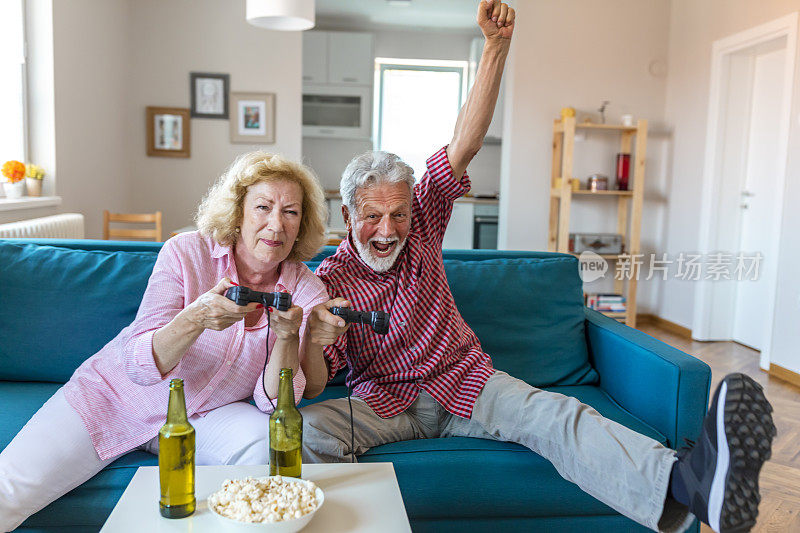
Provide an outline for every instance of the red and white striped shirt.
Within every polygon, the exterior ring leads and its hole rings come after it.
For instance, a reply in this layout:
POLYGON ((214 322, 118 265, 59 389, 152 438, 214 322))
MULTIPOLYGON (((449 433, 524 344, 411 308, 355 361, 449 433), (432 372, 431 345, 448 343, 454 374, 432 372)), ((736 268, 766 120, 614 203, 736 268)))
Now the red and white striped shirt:
MULTIPOLYGON (((165 422, 169 393, 169 379, 183 378, 188 416, 203 415, 215 408, 253 397, 260 410, 270 413, 273 409, 264 395, 261 378, 266 354, 267 317, 265 313, 253 327, 245 327, 244 319, 221 331, 205 330, 183 356, 177 366, 162 377, 153 360, 152 341, 154 333, 173 319, 180 311, 224 277, 239 282, 232 250, 194 232, 178 234, 166 242, 159 254, 134 322, 78 368, 64 388, 66 398, 80 415, 86 426, 99 457, 104 460, 129 451, 153 438, 165 422)), ((300 354, 304 353, 303 338, 308 316, 313 306, 329 300, 324 285, 303 263, 283 261, 275 291, 291 292, 293 303, 305 309, 300 334, 300 354)), ((294 380, 295 399, 300 401, 305 387, 305 377, 300 369, 294 380)), ((269 338, 270 350, 277 338, 271 330, 269 338)))
POLYGON ((471 188, 467 173, 459 180, 454 178, 444 147, 427 160, 427 172, 414 187, 411 226, 405 246, 392 269, 383 273, 376 272, 362 261, 352 242, 352 234, 342 242, 335 254, 325 259, 315 272, 327 285, 331 297, 345 297, 356 310, 383 310, 391 313, 389 334, 377 335, 369 327, 353 326, 323 353, 329 363, 331 376, 346 365, 350 368, 347 379, 355 394, 365 400, 378 415, 385 418, 397 415, 409 407, 422 389, 430 393, 449 413, 470 419, 475 400, 493 371, 490 357, 482 351, 479 340, 458 312, 446 278, 442 256, 442 242, 455 200, 471 188))

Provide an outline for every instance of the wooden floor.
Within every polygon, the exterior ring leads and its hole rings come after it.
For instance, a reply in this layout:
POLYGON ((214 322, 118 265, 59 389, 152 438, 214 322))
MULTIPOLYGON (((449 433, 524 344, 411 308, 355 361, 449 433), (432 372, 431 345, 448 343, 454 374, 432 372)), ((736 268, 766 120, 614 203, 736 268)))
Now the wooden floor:
MULTIPOLYGON (((698 342, 678 336, 654 325, 641 325, 640 330, 661 340, 706 362, 712 369, 712 393, 725 374, 732 372, 742 372, 752 377, 763 386, 768 399, 774 407, 774 420, 779 432, 773 444, 772 458, 764 466, 761 472, 760 483, 762 500, 759 509, 759 517, 753 532, 800 532, 800 388, 765 373, 759 366, 759 352, 733 342, 698 342)), ((703 526, 702 533, 710 533, 712 529, 703 526)))

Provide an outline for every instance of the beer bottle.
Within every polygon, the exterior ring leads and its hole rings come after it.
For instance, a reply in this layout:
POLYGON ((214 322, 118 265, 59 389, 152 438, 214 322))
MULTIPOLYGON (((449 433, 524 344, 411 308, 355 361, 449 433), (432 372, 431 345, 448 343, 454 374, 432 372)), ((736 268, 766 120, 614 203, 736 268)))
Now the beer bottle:
POLYGON ((303 425, 302 416, 295 404, 291 368, 285 368, 280 370, 280 378, 277 405, 269 420, 269 449, 270 475, 279 475, 299 478, 301 474, 302 460, 302 431, 303 425))
POLYGON ((170 384, 170 391, 166 424, 159 430, 159 452, 158 456, 161 498, 159 504, 161 515, 167 518, 181 518, 191 515, 196 509, 195 488, 195 429, 188 421, 182 379, 171 379, 170 384))

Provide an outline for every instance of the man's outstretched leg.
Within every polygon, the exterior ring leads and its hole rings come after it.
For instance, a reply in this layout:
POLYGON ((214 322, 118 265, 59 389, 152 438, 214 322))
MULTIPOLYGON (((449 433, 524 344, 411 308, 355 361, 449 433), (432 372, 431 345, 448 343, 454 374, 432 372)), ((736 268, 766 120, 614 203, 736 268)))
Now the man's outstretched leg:
MULTIPOLYGON (((758 404, 767 417, 757 424, 745 413, 751 432, 763 433, 769 444, 774 433, 769 406, 755 382, 745 376, 736 377, 752 392, 747 400, 740 394, 715 394, 715 401, 707 417, 700 443, 689 452, 676 457, 674 452, 655 441, 601 416, 597 411, 573 398, 537 389, 502 372, 495 372, 479 395, 470 421, 451 416, 441 436, 470 436, 517 442, 526 446, 549 460, 564 478, 575 483, 585 491, 630 518, 654 530, 683 531, 691 522, 689 511, 705 521, 709 515, 709 497, 703 498, 702 483, 692 483, 691 479, 707 480, 709 474, 714 479, 714 468, 727 480, 729 471, 709 458, 716 457, 716 439, 707 436, 718 427, 707 420, 721 411, 741 414, 745 403, 758 404)), ((759 462, 750 464, 744 478, 756 483, 758 471, 766 458, 762 456, 759 462)), ((732 416, 725 430, 738 435, 740 425, 734 425, 732 416)), ((728 439, 728 449, 738 456, 742 447, 728 439)), ((735 496, 723 494, 722 501, 736 501, 735 496)), ((725 383, 735 382, 734 376, 728 376, 725 383)), ((757 507, 757 490, 751 496, 757 507)), ((745 470, 734 468, 732 476, 745 470)), ((721 531, 743 531, 747 529, 726 529, 721 531)))
POLYGON ((724 378, 715 391, 709 411, 704 421, 702 434, 698 442, 689 449, 679 452, 679 459, 673 467, 670 488, 670 493, 673 498, 688 507, 691 512, 718 533, 735 533, 749 531, 756 521, 760 499, 758 480, 760 469, 771 454, 771 447, 776 431, 771 414, 772 408, 763 393, 762 387, 751 378, 743 374, 730 374, 724 378))

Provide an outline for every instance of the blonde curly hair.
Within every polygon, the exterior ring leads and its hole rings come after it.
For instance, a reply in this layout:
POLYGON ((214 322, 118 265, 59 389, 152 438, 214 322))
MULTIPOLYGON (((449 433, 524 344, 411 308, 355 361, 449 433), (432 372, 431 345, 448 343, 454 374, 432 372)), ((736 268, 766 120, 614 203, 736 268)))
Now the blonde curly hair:
POLYGON ((282 156, 261 151, 254 151, 239 156, 226 171, 211 187, 199 205, 195 218, 196 223, 201 234, 212 238, 221 245, 234 246, 239 236, 238 229, 241 224, 243 216, 243 203, 248 187, 260 182, 290 181, 298 184, 303 192, 302 214, 298 238, 287 259, 295 261, 306 261, 314 257, 325 242, 327 210, 323 191, 318 180, 310 169, 304 165, 287 159, 282 156))

